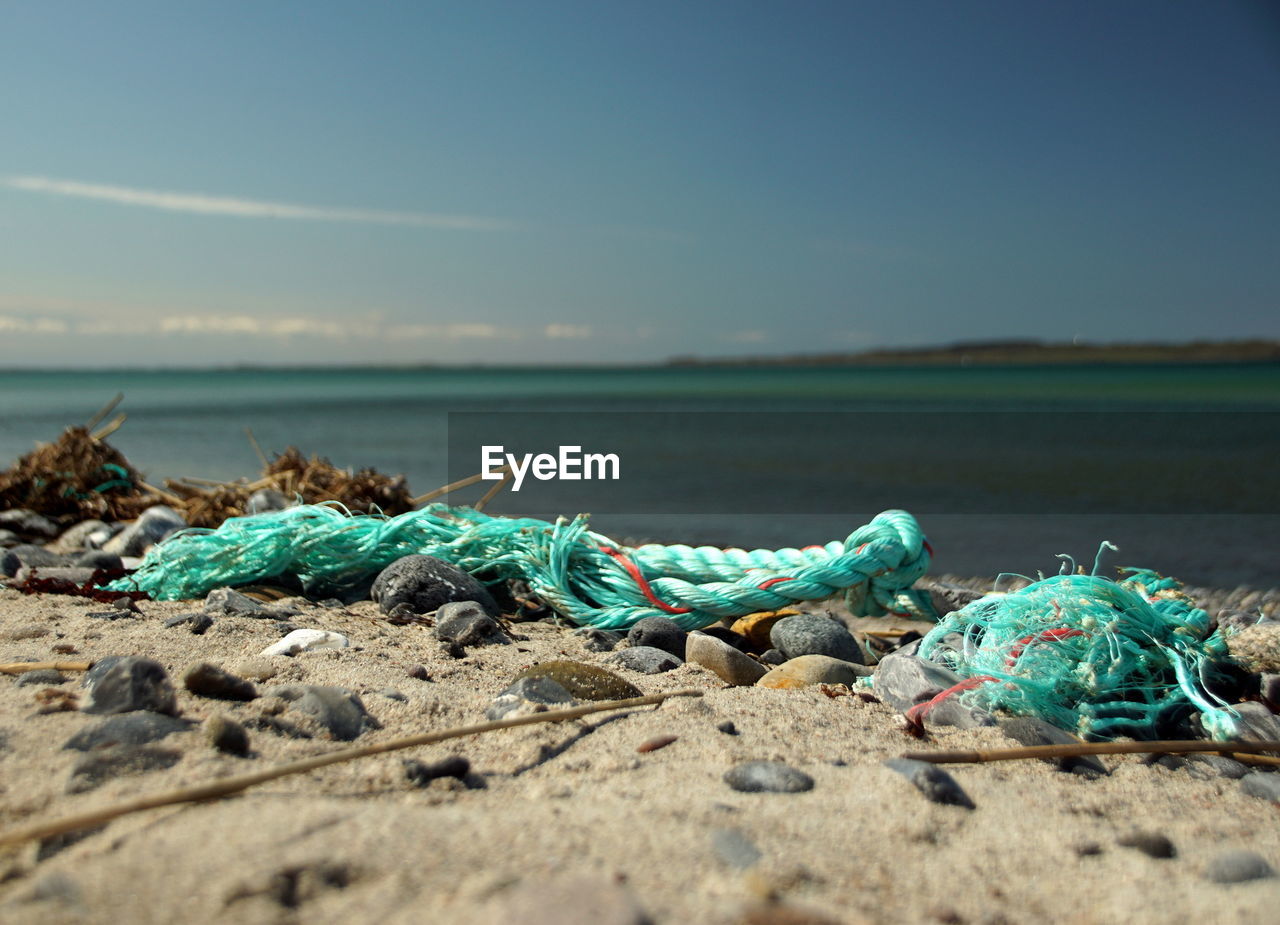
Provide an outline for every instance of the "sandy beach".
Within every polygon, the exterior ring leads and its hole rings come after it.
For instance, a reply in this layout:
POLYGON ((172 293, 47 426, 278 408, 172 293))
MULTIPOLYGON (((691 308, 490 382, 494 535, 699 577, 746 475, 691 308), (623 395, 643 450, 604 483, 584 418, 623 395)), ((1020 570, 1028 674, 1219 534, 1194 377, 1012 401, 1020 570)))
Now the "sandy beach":
POLYGON ((110 620, 111 607, 80 598, 0 590, 0 662, 144 655, 161 663, 177 689, 177 714, 191 726, 144 747, 162 756, 97 779, 67 739, 110 718, 86 714, 80 673, 65 672, 61 684, 0 677, 0 826, 7 830, 341 748, 323 729, 267 690, 281 684, 333 685, 355 692, 380 727, 360 734, 358 745, 482 721, 489 702, 524 666, 565 658, 612 669, 647 694, 693 688, 702 697, 469 737, 272 781, 235 797, 126 815, 95 831, 17 846, 0 855, 0 918, 10 922, 355 922, 1121 922, 1266 922, 1280 901, 1280 877, 1220 884, 1205 875, 1224 852, 1249 851, 1280 869, 1277 804, 1245 794, 1239 782, 1200 761, 1153 764, 1140 755, 1103 758, 1110 773, 1093 780, 1038 760, 949 767, 976 808, 933 804, 884 761, 916 748, 998 748, 1015 744, 997 728, 933 727, 927 742, 909 738, 891 707, 838 689, 731 687, 699 664, 651 675, 620 669, 568 627, 549 622, 510 623, 513 642, 449 653, 427 625, 392 626, 371 601, 334 609, 293 598, 289 626, 336 631, 351 639, 349 648, 288 656, 258 654, 284 635, 276 620, 219 615, 202 636, 166 619, 200 610, 200 602, 140 602, 137 613, 110 620), (723 779, 733 766, 756 760, 781 761, 814 779, 807 793, 739 793, 723 779), (195 695, 181 684, 187 667, 209 662, 254 682, 262 696, 242 703, 195 695), (210 747, 205 726, 216 715, 235 719, 249 731, 250 755, 241 758, 210 747), (469 774, 419 785, 406 777, 405 758, 430 763, 456 755, 469 761, 469 774), (1158 858, 1127 844, 1136 832, 1148 850, 1166 837, 1176 856, 1158 858))

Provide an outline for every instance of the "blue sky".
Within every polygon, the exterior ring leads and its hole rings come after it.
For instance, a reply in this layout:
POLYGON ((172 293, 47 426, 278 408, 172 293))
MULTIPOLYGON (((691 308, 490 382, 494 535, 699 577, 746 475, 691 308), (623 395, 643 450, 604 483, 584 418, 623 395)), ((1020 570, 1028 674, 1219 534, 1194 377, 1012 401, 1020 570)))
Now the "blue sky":
POLYGON ((1153 2, 527 3, 121 3, 6 2, 0 11, 0 366, 217 364, 241 362, 632 362, 686 354, 796 353, 1017 336, 1101 341, 1280 336, 1280 17, 1268 3, 1153 2))

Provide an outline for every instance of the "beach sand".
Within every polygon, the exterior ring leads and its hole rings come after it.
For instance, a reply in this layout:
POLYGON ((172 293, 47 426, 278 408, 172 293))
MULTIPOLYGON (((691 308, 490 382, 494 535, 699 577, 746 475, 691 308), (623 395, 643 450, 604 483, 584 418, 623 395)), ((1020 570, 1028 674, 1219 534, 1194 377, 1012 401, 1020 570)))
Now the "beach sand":
MULTIPOLYGON (((1272 921, 1280 904, 1280 877, 1226 885, 1203 876, 1212 859, 1228 850, 1254 851, 1280 870, 1280 806, 1245 794, 1239 782, 1195 765, 1174 770, 1133 756, 1103 758, 1111 774, 1090 780, 1041 761, 948 766, 977 808, 935 805, 883 761, 918 748, 997 748, 1015 744, 996 729, 933 728, 926 743, 904 735, 899 715, 883 704, 806 689, 731 688, 700 666, 688 664, 662 675, 618 671, 647 694, 695 687, 704 695, 557 724, 527 726, 359 760, 267 783, 234 797, 124 816, 70 844, 28 844, 0 853, 0 920, 13 923, 226 922, 260 923, 687 922, 1199 923, 1272 921), (815 779, 809 793, 742 793, 724 783, 725 771, 746 760, 781 760, 815 779), (472 776, 417 785, 405 779, 404 758, 437 761, 455 754, 470 760, 472 776), (1158 858, 1119 843, 1135 832, 1162 833, 1176 848, 1175 858, 1158 858), (659 735, 676 737, 665 748, 637 751, 659 735)), ((83 599, 0 590, 0 662, 142 654, 158 660, 174 679, 181 716, 198 723, 220 713, 250 726, 252 756, 244 759, 213 750, 198 725, 154 743, 179 755, 171 767, 113 777, 87 793, 66 792, 80 753, 62 747, 70 736, 103 720, 77 710, 38 713, 50 686, 85 697, 73 671, 62 685, 24 685, 0 676, 0 827, 5 830, 344 747, 322 736, 293 738, 264 729, 281 704, 272 697, 241 703, 198 697, 180 687, 184 669, 203 660, 237 671, 274 671, 259 689, 281 682, 342 686, 356 692, 382 728, 363 733, 358 745, 484 720, 484 708, 521 667, 563 657, 606 666, 610 654, 588 651, 570 629, 545 622, 515 623, 515 643, 467 649, 466 658, 451 658, 427 626, 390 626, 371 602, 331 610, 299 600, 292 625, 339 631, 353 642, 344 650, 257 658, 282 632, 271 620, 219 616, 204 636, 163 622, 200 608, 193 602, 141 602, 141 614, 115 621, 90 615, 111 609, 83 599), (430 681, 409 676, 414 665, 425 666, 430 681)), ((278 715, 308 730, 295 712, 278 715)))

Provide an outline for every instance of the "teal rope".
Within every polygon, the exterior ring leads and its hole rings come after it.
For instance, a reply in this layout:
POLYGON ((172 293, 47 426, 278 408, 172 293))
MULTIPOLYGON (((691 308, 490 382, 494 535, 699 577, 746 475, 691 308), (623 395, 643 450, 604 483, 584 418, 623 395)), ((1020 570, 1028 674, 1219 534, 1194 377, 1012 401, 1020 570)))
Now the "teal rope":
POLYGON ((585 516, 551 523, 534 519, 494 518, 471 509, 436 504, 396 517, 355 515, 333 505, 302 505, 283 511, 228 519, 216 530, 186 530, 153 547, 136 573, 111 585, 113 589, 141 589, 158 599, 191 599, 217 587, 244 584, 287 575, 296 577, 309 593, 331 593, 360 583, 403 556, 422 552, 448 561, 488 582, 521 577, 552 607, 575 623, 613 629, 628 627, 646 616, 666 615, 688 630, 729 618, 862 588, 879 609, 893 611, 899 595, 927 571, 931 553, 916 521, 905 511, 886 511, 844 541, 804 549, 746 550, 648 544, 631 550, 589 530, 585 516))

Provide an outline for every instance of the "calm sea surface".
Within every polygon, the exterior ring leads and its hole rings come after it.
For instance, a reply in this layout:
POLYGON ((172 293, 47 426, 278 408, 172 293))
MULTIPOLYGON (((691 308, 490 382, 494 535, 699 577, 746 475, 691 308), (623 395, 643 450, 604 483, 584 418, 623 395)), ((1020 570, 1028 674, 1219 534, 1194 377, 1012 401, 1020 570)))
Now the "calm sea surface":
MULTIPOLYGON (((268 453, 292 445, 345 466, 404 473, 417 493, 449 480, 449 412, 505 412, 536 425, 543 412, 592 412, 592 438, 608 441, 608 421, 617 421, 618 440, 637 447, 637 413, 698 413, 697 426, 679 439, 680 461, 692 480, 715 472, 724 502, 699 514, 655 513, 645 508, 653 486, 620 480, 609 487, 617 493, 593 520, 597 529, 622 538, 759 546, 812 543, 843 537, 875 511, 823 513, 818 505, 767 504, 745 474, 735 483, 743 458, 795 460, 799 468, 775 470, 784 485, 794 484, 800 472, 822 473, 814 491, 841 484, 843 470, 896 469, 910 478, 916 513, 937 549, 935 570, 973 574, 1056 572, 1060 552, 1091 563, 1099 542, 1107 538, 1122 548, 1114 563, 1149 566, 1196 583, 1280 585, 1280 500, 1273 470, 1280 454, 1280 367, 1274 366, 1062 368, 782 368, 339 370, 249 370, 170 372, 0 372, 0 464, 5 464, 70 425, 82 423, 119 391, 129 420, 110 439, 152 482, 183 475, 226 480, 256 474, 260 465, 244 431, 248 426, 268 453), (1070 445, 1116 439, 1104 475, 1088 474, 1090 484, 1111 483, 1113 503, 1074 508, 1073 462, 1046 479, 1044 504, 1034 514, 980 477, 983 457, 1037 473, 1071 427, 1081 436, 1070 445), (917 465, 971 443, 986 455, 942 472, 917 465), (1173 514, 1166 500, 1188 489, 1165 486, 1193 472, 1198 514, 1173 514), (744 445, 739 424, 759 415, 759 445, 744 445), (1049 435, 1007 422, 1068 422, 1049 435), (861 413, 884 425, 859 433, 845 432, 861 413)), ((508 495, 495 511, 549 515, 533 501, 508 495)), ((886 475, 867 496, 892 507, 892 480, 886 475)), ((573 494, 562 484, 553 510, 576 514, 573 494)))

